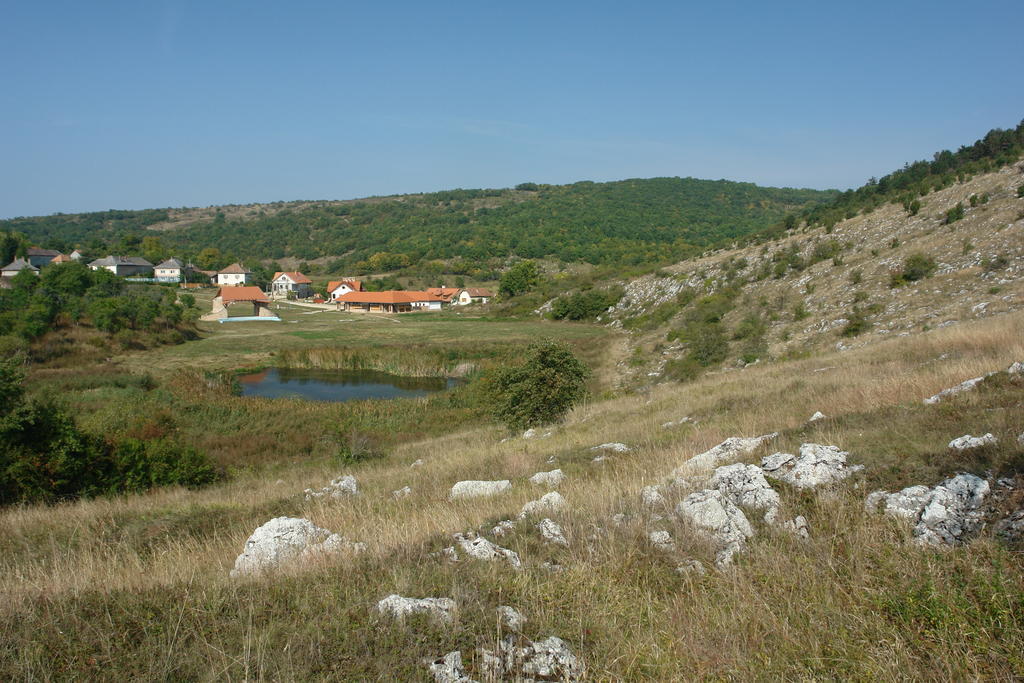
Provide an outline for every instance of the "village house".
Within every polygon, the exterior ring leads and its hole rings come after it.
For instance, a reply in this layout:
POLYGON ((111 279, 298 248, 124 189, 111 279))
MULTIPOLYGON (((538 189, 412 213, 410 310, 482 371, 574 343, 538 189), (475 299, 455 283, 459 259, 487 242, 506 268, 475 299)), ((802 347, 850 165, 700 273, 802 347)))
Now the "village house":
POLYGON ((155 266, 155 277, 158 281, 165 282, 181 282, 185 281, 185 276, 189 268, 176 258, 170 258, 155 266))
POLYGON ((43 249, 36 247, 29 247, 26 253, 28 262, 33 266, 38 268, 47 265, 56 257, 60 255, 60 252, 55 250, 43 249))
POLYGON ((212 302, 211 312, 202 316, 201 320, 223 322, 236 320, 243 321, 263 320, 276 321, 280 320, 269 308, 270 300, 260 288, 255 286, 225 286, 218 289, 217 293, 212 302), (229 307, 236 303, 252 304, 252 315, 232 318, 229 314, 229 307))
POLYGON ((236 286, 249 284, 253 280, 251 271, 244 268, 241 264, 236 262, 230 265, 216 274, 216 284, 223 286, 236 286))
POLYGON ((276 272, 271 282, 271 296, 275 298, 307 298, 313 294, 312 281, 306 276, 300 272, 276 272))
POLYGON ((50 261, 50 265, 58 265, 62 263, 70 263, 75 261, 70 256, 63 254, 59 254, 50 261))
POLYGON ((424 291, 393 291, 371 292, 357 292, 353 291, 343 295, 336 300, 340 310, 352 312, 401 313, 417 310, 440 311, 442 303, 441 298, 430 294, 424 291))
POLYGON ((451 304, 453 299, 458 295, 461 290, 458 288, 450 288, 442 286, 443 287, 428 288, 425 290, 427 293, 440 298, 443 304, 451 304))
POLYGON ((17 258, 11 263, 3 267, 0 271, 0 276, 7 278, 13 277, 23 270, 27 270, 39 276, 39 269, 23 258, 17 258))
POLYGON ((124 257, 108 255, 107 257, 95 260, 89 263, 89 267, 93 270, 105 269, 119 276, 143 276, 151 274, 153 270, 153 265, 145 259, 140 257, 124 257))
POLYGON ((77 248, 69 254, 69 258, 75 261, 80 261, 85 257, 77 248))
POLYGON ((342 296, 350 292, 360 292, 364 290, 361 281, 352 279, 344 279, 346 280, 333 281, 329 282, 326 289, 328 297, 331 301, 336 301, 342 296))
POLYGON ((493 293, 486 289, 478 288, 465 288, 460 291, 453 301, 454 305, 467 305, 475 303, 488 304, 493 297, 493 293))

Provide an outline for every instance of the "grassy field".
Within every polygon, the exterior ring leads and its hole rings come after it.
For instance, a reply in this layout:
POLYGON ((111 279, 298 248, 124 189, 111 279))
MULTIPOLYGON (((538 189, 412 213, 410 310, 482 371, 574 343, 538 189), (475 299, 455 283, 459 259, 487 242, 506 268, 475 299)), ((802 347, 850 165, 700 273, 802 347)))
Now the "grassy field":
MULTIPOLYGON (((48 507, 30 506, 0 511, 0 676, 7 678, 428 680, 421 659, 460 649, 476 678, 475 647, 492 647, 497 635, 493 608, 507 603, 523 611, 532 640, 558 634, 584 660, 590 680, 787 679, 1019 679, 1024 673, 1024 576, 1019 553, 984 535, 970 546, 939 553, 910 546, 907 526, 863 512, 867 491, 937 481, 960 470, 1017 480, 1024 471, 1024 450, 1015 439, 1024 429, 1024 386, 1003 376, 936 407, 920 400, 956 383, 1024 359, 1024 315, 1010 314, 824 355, 709 375, 689 384, 669 384, 580 406, 547 438, 503 440, 506 432, 488 424, 453 426, 440 433, 395 444, 380 458, 344 466, 326 459, 286 460, 200 491, 170 490, 48 507), (780 486, 784 516, 805 515, 812 535, 806 543, 762 525, 734 568, 701 576, 676 574, 675 565, 693 557, 710 565, 714 549, 672 517, 658 521, 642 510, 638 490, 724 438, 775 432, 780 438, 746 460, 811 441, 841 446, 866 471, 832 495, 816 495, 780 486), (556 517, 570 541, 567 548, 544 545, 528 522, 499 543, 522 554, 524 572, 489 563, 447 563, 428 554, 450 544, 451 535, 508 518, 545 491, 526 482, 530 474, 557 466, 569 476, 560 489, 570 508, 556 517), (268 577, 231 581, 227 573, 252 529, 278 515, 300 516, 367 545, 365 554, 313 563, 268 577), (378 618, 372 606, 387 594, 454 597, 459 605, 457 621, 445 629, 416 618, 401 626, 378 618), (447 491, 456 480, 512 479, 514 490, 498 498, 450 503, 447 491), (301 492, 346 472, 357 476, 363 494, 343 502, 305 501, 301 492), (989 432, 1001 443, 970 457, 951 455, 945 444, 955 436, 989 432), (634 449, 597 465, 590 447, 608 441, 623 441, 634 449), (670 530, 679 549, 667 554, 651 547, 645 536, 655 529, 670 530), (390 492, 407 484, 414 494, 396 501, 390 492), (696 421, 672 429, 661 426, 686 416, 696 421), (609 521, 618 512, 629 516, 622 526, 609 521), (807 424, 816 409, 829 419, 807 424), (565 571, 547 571, 545 561, 559 564, 565 571)), ((309 330, 347 341, 362 330, 414 340, 440 321, 343 322, 325 317, 309 330)), ((244 344, 256 356, 265 352, 239 329, 203 340, 216 368, 244 344)), ((587 327, 507 324, 515 339, 552 328, 608 344, 587 327)), ((170 373, 196 351, 188 345, 154 352, 153 368, 170 373)), ((282 324, 259 334, 282 345, 314 344, 282 324)), ((454 322, 489 338, 504 323, 454 322)), ((126 367, 145 367, 142 356, 122 361, 126 367)), ((468 341, 451 330, 445 340, 468 341)))

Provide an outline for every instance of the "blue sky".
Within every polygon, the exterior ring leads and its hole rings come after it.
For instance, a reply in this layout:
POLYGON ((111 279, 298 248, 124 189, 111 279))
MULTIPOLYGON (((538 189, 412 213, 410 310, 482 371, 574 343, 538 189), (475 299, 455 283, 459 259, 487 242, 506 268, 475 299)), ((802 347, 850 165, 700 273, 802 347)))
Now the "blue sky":
POLYGON ((987 0, 975 2, 634 2, 362 2, 85 2, 7 1, 0 29, 0 217, 94 210, 357 197, 467 187, 505 187, 526 181, 553 183, 662 176, 689 176, 815 188, 850 187, 944 148, 969 144, 993 127, 1014 127, 1024 116, 1024 2, 987 0))

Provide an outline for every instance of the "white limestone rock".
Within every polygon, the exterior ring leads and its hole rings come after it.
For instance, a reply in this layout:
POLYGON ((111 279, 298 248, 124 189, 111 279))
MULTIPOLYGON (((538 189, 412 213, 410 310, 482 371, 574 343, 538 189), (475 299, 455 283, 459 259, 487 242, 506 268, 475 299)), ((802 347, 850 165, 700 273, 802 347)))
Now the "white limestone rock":
POLYGON ((783 528, 801 540, 805 540, 809 539, 809 526, 806 518, 801 515, 787 521, 783 524, 783 528))
POLYGON ((392 496, 396 499, 403 498, 408 496, 412 493, 412 489, 407 485, 400 489, 392 492, 392 496))
POLYGON ((1022 432, 1017 438, 1017 442, 1019 446, 1024 446, 1024 432, 1022 432))
POLYGON ((563 496, 555 490, 546 494, 537 500, 526 503, 523 507, 519 515, 520 520, 532 515, 541 515, 549 513, 557 512, 564 509, 567 504, 563 496))
POLYGON ((972 389, 979 383, 988 377, 996 373, 988 373, 985 375, 973 378, 964 381, 957 385, 947 388, 928 398, 924 399, 923 403, 927 405, 934 405, 949 397, 972 389))
POLYGON ((525 430, 521 438, 528 440, 536 437, 538 432, 535 428, 532 428, 525 430))
POLYGON ((497 495, 512 489, 512 483, 508 480, 487 481, 469 480, 458 482, 452 486, 449 497, 451 500, 468 498, 485 497, 497 495))
POLYGON ((1024 538, 1024 508, 1018 510, 1009 516, 997 522, 993 528, 996 535, 1005 541, 1015 543, 1020 543, 1024 538))
POLYGON ((889 515, 909 520, 914 524, 913 534, 916 542, 923 545, 940 546, 958 545, 969 539, 983 524, 982 504, 990 493, 990 487, 987 481, 971 474, 959 474, 944 481, 932 488, 924 486, 912 486, 891 494, 883 491, 872 492, 866 505, 873 512, 884 502, 884 512, 889 515))
POLYGON ((557 545, 568 546, 568 542, 563 533, 560 525, 548 518, 544 518, 536 525, 544 542, 557 545))
POLYGON ((644 486, 640 492, 642 504, 647 507, 660 507, 665 505, 667 501, 661 491, 661 487, 657 486, 644 486))
POLYGON ((522 564, 519 556, 516 552, 499 546, 473 532, 468 532, 464 534, 455 534, 453 537, 462 551, 471 558, 486 561, 501 560, 506 562, 516 570, 522 569, 522 564))
POLYGON ((680 518, 688 521, 701 531, 710 536, 721 548, 716 560, 716 566, 723 567, 731 563, 733 555, 744 547, 747 538, 753 536, 753 529, 743 512, 723 494, 717 490, 704 490, 689 495, 677 505, 676 511, 680 518))
POLYGON ((648 539, 652 546, 656 549, 663 552, 674 552, 676 549, 676 545, 669 532, 664 530, 651 531, 648 535, 648 539))
POLYGON ((501 537, 509 533, 514 530, 516 526, 516 522, 512 520, 501 520, 492 528, 491 533, 494 536, 501 537))
POLYGON ((462 662, 461 651, 453 651, 441 658, 433 661, 428 660, 428 668, 436 683, 476 683, 473 679, 467 676, 462 662))
POLYGON ((785 453, 775 453, 762 459, 762 469, 767 476, 785 482, 802 489, 814 488, 839 482, 864 468, 860 465, 847 467, 846 457, 850 454, 835 447, 811 443, 801 444, 799 456, 785 453))
POLYGON ((521 633, 523 626, 527 620, 519 611, 510 606, 502 605, 497 608, 498 618, 502 628, 507 631, 517 633, 521 633))
POLYGON ((702 576, 706 575, 707 571, 703 563, 697 560, 691 559, 682 563, 675 568, 675 571, 679 574, 683 575, 694 574, 702 576))
POLYGON ((455 601, 449 598, 414 598, 404 597, 397 594, 392 594, 380 600, 377 604, 376 609, 381 615, 397 619, 401 619, 414 614, 425 614, 442 623, 452 623, 456 605, 455 601))
POLYGON ((327 497, 337 499, 355 496, 359 495, 357 480, 351 475, 345 475, 331 481, 328 485, 319 490, 307 489, 304 491, 306 500, 317 499, 327 497))
POLYGON ((998 443, 998 439, 991 433, 987 433, 982 436, 978 437, 967 434, 953 440, 947 445, 951 449, 961 451, 990 446, 994 446, 998 443))
POLYGON ((673 475, 683 475, 696 472, 709 471, 724 463, 736 461, 760 447, 764 442, 777 437, 777 432, 753 437, 731 437, 710 449, 691 458, 673 471, 673 475))
POLYGON ((775 521, 780 503, 779 494, 768 484, 761 469, 756 466, 739 463, 717 468, 709 481, 708 487, 719 491, 735 504, 743 507, 765 511, 765 521, 771 523, 775 521))
POLYGON ((618 453, 623 453, 630 452, 632 449, 624 443, 618 442, 608 442, 610 443, 605 443, 595 446, 590 449, 592 451, 610 451, 618 453))
POLYGON ((253 575, 275 570, 286 565, 307 560, 318 555, 339 553, 347 551, 360 552, 365 546, 348 542, 342 537, 318 526, 303 518, 279 517, 270 520, 256 529, 247 540, 230 573, 231 578, 253 575))
POLYGON ((529 478, 530 483, 537 485, 546 486, 550 488, 555 488, 564 481, 566 477, 560 468, 546 472, 538 472, 529 478))
POLYGON ((421 459, 417 459, 417 460, 413 462, 410 466, 410 468, 412 468, 421 467, 424 463, 425 462, 421 459))
POLYGON ((808 419, 808 423, 812 423, 824 419, 826 419, 826 415, 819 411, 817 411, 808 419))
POLYGON ((564 641, 559 638, 552 636, 542 641, 527 641, 524 647, 517 644, 523 640, 511 635, 499 641, 495 652, 479 648, 480 660, 489 680, 514 681, 559 681, 570 682, 582 680, 584 672, 582 664, 564 641))

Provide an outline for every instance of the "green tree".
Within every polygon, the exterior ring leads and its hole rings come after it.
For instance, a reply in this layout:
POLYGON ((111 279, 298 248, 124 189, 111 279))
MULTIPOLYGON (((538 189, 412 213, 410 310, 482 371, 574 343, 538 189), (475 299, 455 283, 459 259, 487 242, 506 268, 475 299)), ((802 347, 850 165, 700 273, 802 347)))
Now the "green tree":
POLYGON ((484 386, 494 417, 512 429, 523 429, 552 422, 560 418, 576 403, 586 395, 586 382, 590 375, 589 369, 574 355, 569 347, 563 343, 546 340, 528 346, 521 364, 502 367, 492 371, 484 377, 484 386))
POLYGON ((499 291, 503 296, 512 297, 531 291, 539 282, 539 268, 533 260, 525 260, 512 265, 501 277, 499 283, 499 291))

